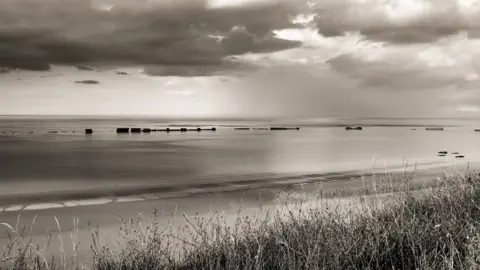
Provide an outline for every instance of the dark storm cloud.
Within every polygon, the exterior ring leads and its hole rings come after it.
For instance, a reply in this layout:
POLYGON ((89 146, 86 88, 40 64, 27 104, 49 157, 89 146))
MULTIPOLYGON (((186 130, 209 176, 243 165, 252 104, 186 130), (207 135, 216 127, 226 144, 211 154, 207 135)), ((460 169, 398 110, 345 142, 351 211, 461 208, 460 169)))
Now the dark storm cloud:
POLYGON ((204 66, 208 68, 213 65, 222 66, 225 57, 249 53, 272 52, 297 47, 301 43, 277 38, 272 34, 272 30, 293 27, 291 19, 296 13, 295 6, 281 3, 274 5, 260 5, 248 7, 212 9, 208 8, 205 1, 155 1, 139 3, 126 1, 120 1, 109 11, 102 10, 94 1, 78 0, 72 1, 48 0, 42 1, 20 0, 0 0, 0 67, 34 70, 48 70, 51 64, 72 65, 78 66, 111 64, 118 65, 145 65, 204 66))
MULTIPOLYGON (((336 24, 335 20, 326 16, 322 16, 317 21, 319 33, 327 37, 341 36, 348 32, 358 32, 370 40, 375 41, 380 41, 400 44, 423 43, 429 43, 434 42, 443 37, 456 34, 467 29, 458 24, 446 25, 440 25, 438 22, 434 21, 430 23, 414 23, 406 27, 393 24, 375 23, 362 25, 361 23, 355 22, 349 23, 345 22, 336 24)), ((332 14, 328 16, 334 16, 332 14)))
POLYGON ((358 32, 370 40, 401 44, 434 42, 443 37, 456 34, 460 32, 467 32, 472 36, 478 36, 480 23, 477 17, 480 17, 478 10, 467 14, 457 1, 424 0, 411 2, 405 1, 392 2, 388 1, 374 1, 354 2, 346 0, 330 1, 319 1, 314 12, 316 14, 315 21, 320 33, 327 37, 341 36, 348 32, 358 32))

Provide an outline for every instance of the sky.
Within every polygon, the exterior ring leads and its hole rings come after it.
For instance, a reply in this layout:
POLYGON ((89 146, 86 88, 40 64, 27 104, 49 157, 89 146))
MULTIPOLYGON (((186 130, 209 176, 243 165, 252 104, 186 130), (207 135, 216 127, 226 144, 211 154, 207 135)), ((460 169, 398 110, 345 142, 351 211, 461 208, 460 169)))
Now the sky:
POLYGON ((0 115, 141 115, 168 117, 444 117, 480 117, 480 0, 165 0, 0 0, 0 115))

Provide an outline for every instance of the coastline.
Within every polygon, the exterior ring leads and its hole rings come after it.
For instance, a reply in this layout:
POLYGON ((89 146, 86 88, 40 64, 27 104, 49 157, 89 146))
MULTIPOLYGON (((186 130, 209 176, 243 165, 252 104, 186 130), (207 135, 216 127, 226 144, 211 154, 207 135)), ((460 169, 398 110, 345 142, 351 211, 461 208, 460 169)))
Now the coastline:
POLYGON ((189 197, 204 194, 234 192, 241 192, 249 190, 255 190, 281 187, 291 185, 320 184, 360 180, 362 176, 369 178, 373 175, 380 177, 414 169, 425 177, 430 177, 434 178, 441 173, 442 168, 452 167, 466 162, 451 162, 432 162, 415 165, 415 168, 399 165, 388 168, 380 168, 364 170, 355 170, 320 172, 288 173, 271 173, 240 175, 228 175, 205 177, 185 183, 166 183, 158 185, 139 185, 134 184, 76 189, 67 189, 33 193, 14 193, 0 194, 0 213, 5 212, 31 211, 55 208, 71 207, 142 201, 175 198, 189 197))
MULTIPOLYGON (((51 236, 48 249, 44 250, 45 255, 52 256, 62 250, 69 256, 74 255, 79 259, 87 263, 91 258, 92 232, 97 228, 102 234, 102 240, 106 246, 115 246, 118 242, 118 234, 121 228, 120 220, 135 220, 140 217, 147 219, 155 212, 159 213, 157 222, 162 226, 168 226, 181 229, 189 222, 186 217, 210 219, 216 213, 220 213, 225 220, 226 224, 233 224, 240 213, 242 217, 251 216, 260 217, 277 205, 279 201, 290 200, 292 205, 296 203, 298 199, 306 199, 306 204, 312 204, 319 192, 332 193, 332 197, 326 198, 331 207, 346 211, 354 207, 358 195, 357 191, 362 190, 366 185, 372 187, 373 181, 380 181, 384 174, 376 173, 374 178, 372 173, 364 172, 364 180, 359 177, 351 179, 353 174, 332 173, 329 177, 330 181, 302 183, 305 179, 291 179, 286 182, 247 188, 227 191, 191 192, 178 196, 150 197, 139 200, 120 199, 115 204, 113 200, 97 199, 97 205, 87 200, 68 207, 52 207, 47 203, 38 205, 45 207, 31 207, 22 211, 19 207, 10 211, 0 212, 0 223, 8 224, 14 228, 26 227, 33 243, 41 246, 45 243, 47 235, 51 236), (74 249, 70 244, 75 239, 81 239, 80 245, 74 249), (65 247, 63 243, 69 243, 65 247)), ((455 175, 466 169, 463 162, 458 168, 453 165, 447 168, 438 164, 418 166, 412 181, 412 187, 423 187, 429 184, 437 184, 445 173, 455 175)), ((392 177, 389 181, 401 183, 403 174, 401 168, 388 170, 392 177)), ((0 232, 0 247, 10 242, 9 236, 4 228, 0 232)), ((380 193, 381 198, 388 198, 387 194, 380 193)), ((407 173, 413 173, 410 167, 407 173)), ((358 170, 356 175, 361 176, 358 170)), ((24 205, 22 209, 28 207, 24 205)))

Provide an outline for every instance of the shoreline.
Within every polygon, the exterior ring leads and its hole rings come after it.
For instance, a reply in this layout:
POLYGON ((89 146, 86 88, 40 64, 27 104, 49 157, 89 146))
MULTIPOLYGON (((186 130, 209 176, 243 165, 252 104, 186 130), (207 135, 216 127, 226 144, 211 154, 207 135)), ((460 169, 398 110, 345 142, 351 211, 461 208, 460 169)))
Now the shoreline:
MULTIPOLYGON (((293 184, 288 184, 269 186, 224 192, 197 193, 192 195, 178 196, 151 197, 144 200, 120 200, 116 202, 98 199, 97 204, 91 204, 92 200, 68 207, 64 206, 55 208, 47 204, 42 204, 45 208, 37 207, 21 210, 29 206, 24 205, 10 211, 0 212, 0 223, 8 224, 15 228, 27 227, 33 244, 40 244, 45 243, 46 235, 51 234, 51 243, 45 254, 49 256, 57 253, 59 249, 64 248, 64 252, 69 256, 73 254, 84 261, 91 259, 92 230, 99 229, 102 233, 102 238, 107 246, 115 246, 120 228, 120 221, 135 220, 140 217, 147 219, 154 213, 158 212, 158 224, 180 229, 188 223, 185 217, 210 219, 212 215, 220 213, 228 224, 234 224, 239 212, 243 216, 258 216, 266 213, 259 210, 268 211, 280 201, 287 201, 294 204, 299 200, 306 199, 309 203, 312 198, 318 198, 319 192, 332 195, 323 197, 329 204, 332 209, 339 207, 347 211, 358 195, 357 191, 362 190, 366 181, 370 189, 373 180, 380 182, 383 174, 365 174, 365 182, 358 178, 351 179, 347 175, 337 174, 332 176, 331 181, 316 183, 302 184, 298 181, 293 184), (62 246, 63 241, 71 241, 74 234, 76 239, 81 239, 80 246, 74 250, 69 246, 62 246), (338 191, 346 191, 340 197, 338 191)), ((440 166, 431 166, 427 169, 418 167, 411 186, 421 187, 428 183, 437 184, 445 170, 440 166)), ((393 174, 390 183, 401 184, 406 179, 401 175, 402 169, 397 169, 398 174, 393 174)), ((4 227, 0 232, 0 246, 10 242, 4 227)), ((464 171, 464 166, 457 168, 451 166, 446 169, 452 176, 464 171)), ((378 193, 382 197, 388 197, 388 193, 378 193)), ((413 172, 410 166, 407 171, 409 175, 413 172)))
POLYGON ((370 178, 374 175, 380 177, 412 170, 416 170, 423 180, 433 180, 442 173, 442 169, 452 167, 463 162, 430 162, 410 167, 402 166, 393 166, 387 170, 383 171, 379 168, 366 170, 358 170, 319 172, 289 173, 277 174, 273 173, 209 177, 197 178, 198 181, 178 184, 162 185, 144 185, 136 188, 134 185, 110 186, 102 188, 73 189, 35 193, 20 193, 0 194, 0 213, 29 211, 99 205, 117 203, 137 202, 177 198, 186 198, 204 194, 241 192, 281 187, 295 185, 314 185, 359 180, 363 177, 370 178))

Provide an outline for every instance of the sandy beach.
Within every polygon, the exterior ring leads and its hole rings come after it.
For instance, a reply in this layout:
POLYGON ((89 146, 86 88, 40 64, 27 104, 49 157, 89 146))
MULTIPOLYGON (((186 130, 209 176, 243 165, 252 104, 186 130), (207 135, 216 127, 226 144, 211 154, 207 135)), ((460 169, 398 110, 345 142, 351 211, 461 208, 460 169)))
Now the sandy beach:
MULTIPOLYGON (((143 215, 147 220, 156 210, 159 214, 158 219, 159 224, 166 226, 180 227, 186 224, 185 215, 189 217, 210 217, 217 212, 222 212, 228 224, 233 224, 240 210, 242 216, 263 215, 282 200, 291 200, 293 204, 298 199, 312 203, 320 192, 329 193, 335 191, 338 197, 344 194, 345 198, 337 198, 331 201, 333 207, 348 208, 353 201, 350 197, 352 192, 361 190, 364 185, 371 186, 373 179, 379 183, 385 179, 383 173, 377 172, 374 178, 371 171, 365 171, 363 181, 358 170, 358 173, 348 172, 326 174, 306 177, 291 176, 273 183, 271 179, 264 182, 259 181, 255 184, 241 188, 237 185, 232 186, 230 190, 224 187, 220 190, 214 186, 203 190, 187 189, 182 192, 170 192, 143 194, 125 197, 107 197, 92 199, 45 202, 35 202, 6 206, 2 209, 0 222, 8 224, 15 228, 17 223, 28 227, 34 243, 41 245, 45 243, 45 237, 49 231, 52 235, 50 246, 46 252, 48 254, 57 254, 62 242, 67 255, 73 255, 72 232, 76 230, 75 239, 81 239, 76 253, 83 263, 91 259, 92 229, 98 228, 109 245, 114 246, 120 227, 120 218, 126 219, 133 218, 143 215), (60 233, 55 217, 61 226, 60 233), (74 225, 76 219, 78 219, 78 224, 74 225), (31 227, 33 219, 36 223, 31 227), (260 205, 264 211, 259 211, 260 205)), ((412 186, 420 186, 425 184, 438 182, 444 173, 457 173, 465 169, 466 163, 460 163, 446 167, 441 167, 437 164, 431 164, 417 167, 417 175, 412 182, 412 186)), ((392 173, 389 181, 400 182, 402 171, 399 167, 396 171, 392 168, 392 173)), ((8 241, 7 229, 0 231, 0 245, 5 245, 8 241)), ((412 174, 412 168, 406 168, 408 172, 412 174)))

